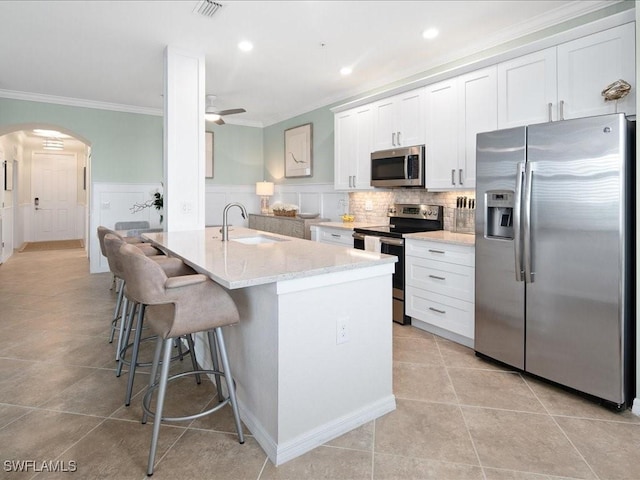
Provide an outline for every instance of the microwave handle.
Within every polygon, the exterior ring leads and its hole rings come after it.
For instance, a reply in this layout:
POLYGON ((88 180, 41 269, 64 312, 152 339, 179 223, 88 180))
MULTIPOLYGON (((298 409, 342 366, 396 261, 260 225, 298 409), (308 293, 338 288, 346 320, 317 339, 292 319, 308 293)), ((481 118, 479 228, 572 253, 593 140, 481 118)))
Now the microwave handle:
POLYGON ((410 175, 413 172, 411 172, 409 163, 410 161, 409 156, 405 156, 404 159, 404 178, 407 179, 411 178, 410 175))

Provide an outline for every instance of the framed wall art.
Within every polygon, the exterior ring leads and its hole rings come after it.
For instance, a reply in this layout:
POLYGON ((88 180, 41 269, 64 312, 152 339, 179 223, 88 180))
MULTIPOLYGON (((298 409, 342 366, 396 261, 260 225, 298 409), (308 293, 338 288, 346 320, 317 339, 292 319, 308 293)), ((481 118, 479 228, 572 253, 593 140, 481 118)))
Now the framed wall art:
POLYGON ((308 177, 312 176, 312 145, 313 141, 312 134, 312 124, 310 123, 285 130, 284 134, 285 154, 285 178, 308 177))
POLYGON ((213 178, 214 174, 214 132, 206 131, 205 134, 205 178, 213 178))

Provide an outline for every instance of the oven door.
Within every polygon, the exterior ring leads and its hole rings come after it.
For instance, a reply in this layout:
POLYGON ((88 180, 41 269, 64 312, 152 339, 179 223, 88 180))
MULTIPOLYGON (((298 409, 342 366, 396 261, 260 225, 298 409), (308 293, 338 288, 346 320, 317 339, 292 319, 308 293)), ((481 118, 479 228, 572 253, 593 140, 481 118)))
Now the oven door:
MULTIPOLYGON (((381 236, 381 253, 398 256, 398 261, 394 264, 395 270, 392 278, 393 292, 392 290, 393 302, 393 321, 403 324, 410 324, 410 317, 405 315, 404 302, 404 282, 405 278, 404 261, 404 240, 400 238, 388 237, 381 236)), ((353 233, 354 243, 354 248, 364 250, 364 233, 353 233)))

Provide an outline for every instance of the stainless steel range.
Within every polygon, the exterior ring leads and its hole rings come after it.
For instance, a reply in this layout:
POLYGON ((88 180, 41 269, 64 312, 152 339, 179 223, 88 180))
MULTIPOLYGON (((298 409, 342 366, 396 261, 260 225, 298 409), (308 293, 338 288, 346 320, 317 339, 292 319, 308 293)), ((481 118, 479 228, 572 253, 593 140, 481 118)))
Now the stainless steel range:
POLYGON ((390 218, 388 226, 379 226, 354 229, 354 248, 364 250, 365 243, 376 248, 379 244, 380 252, 398 256, 398 261, 395 265, 395 272, 393 276, 393 321, 406 325, 411 324, 411 318, 405 315, 404 298, 405 270, 404 245, 404 234, 439 230, 443 230, 443 206, 416 204, 396 204, 387 212, 390 218), (379 241, 366 241, 366 236, 373 237, 379 237, 379 241))

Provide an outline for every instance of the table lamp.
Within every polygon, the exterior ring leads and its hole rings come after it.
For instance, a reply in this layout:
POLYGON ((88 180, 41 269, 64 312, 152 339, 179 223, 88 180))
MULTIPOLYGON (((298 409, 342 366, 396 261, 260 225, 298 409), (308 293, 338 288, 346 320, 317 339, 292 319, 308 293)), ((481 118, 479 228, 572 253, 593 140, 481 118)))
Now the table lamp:
POLYGON ((266 215, 269 211, 269 197, 274 194, 274 182, 269 182, 263 181, 261 182, 256 182, 256 195, 261 196, 261 213, 266 215))

